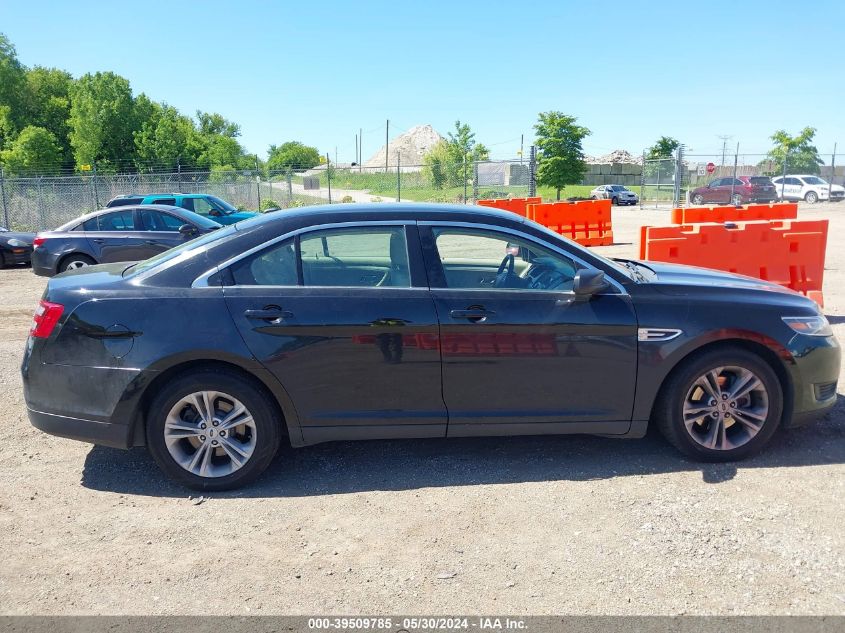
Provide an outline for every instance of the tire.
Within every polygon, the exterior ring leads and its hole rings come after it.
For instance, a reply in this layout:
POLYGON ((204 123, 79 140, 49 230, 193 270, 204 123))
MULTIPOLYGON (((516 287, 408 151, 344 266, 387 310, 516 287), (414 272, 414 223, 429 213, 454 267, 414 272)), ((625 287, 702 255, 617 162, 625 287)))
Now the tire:
POLYGON ((92 258, 88 256, 80 254, 72 254, 62 259, 58 269, 60 273, 68 270, 95 265, 96 261, 92 258))
POLYGON ((806 202, 810 204, 814 204, 818 202, 818 195, 815 191, 811 191, 806 194, 804 199, 806 202))
POLYGON ((731 203, 735 206, 741 206, 743 201, 742 198, 741 194, 734 194, 731 199, 731 203))
POLYGON ((613 198, 612 196, 611 202, 612 206, 616 206, 619 204, 618 197, 614 196, 613 198))
POLYGON ((209 369, 184 374, 169 382, 155 397, 148 408, 146 431, 147 447, 160 469, 172 479, 190 488, 207 491, 219 491, 237 488, 255 480, 269 465, 278 451, 281 435, 281 421, 270 396, 241 374, 227 370, 209 369), (212 407, 214 415, 201 416, 199 408, 206 406, 202 398, 203 393, 216 392, 212 407), (236 415, 235 419, 248 422, 226 427, 226 415, 238 405, 243 405, 246 414, 236 415), (179 424, 176 429, 168 428, 168 419, 179 424), (200 397, 199 401, 193 399, 194 393, 200 397), (238 464, 232 455, 243 463, 238 464), (199 407, 190 403, 198 402, 199 407))
POLYGON ((698 461, 713 462, 725 462, 743 459, 759 452, 768 442, 779 427, 783 411, 783 393, 781 385, 772 367, 758 355, 740 348, 727 346, 708 351, 684 361, 672 373, 663 387, 654 408, 654 419, 662 435, 682 453, 698 461), (759 382, 759 387, 733 401, 709 397, 698 381, 717 368, 723 368, 722 375, 731 381, 721 385, 727 391, 740 386, 745 377, 733 369, 740 369, 751 373, 759 382), (763 411, 762 422, 749 416, 760 416, 763 411), (713 416, 712 410, 719 411, 719 418, 713 416), (698 410, 706 407, 707 411, 700 415, 698 410), (692 421, 688 428, 684 418, 692 421), (752 423, 760 427, 753 431, 752 423), (732 408, 730 402, 736 402, 737 406, 732 408), (709 406, 715 400, 716 406, 709 406))
POLYGON ((0 269, 3 269, 10 265, 6 262, 6 255, 1 250, 0 252, 0 269))
POLYGON ((696 194, 694 195, 693 195, 691 200, 693 204, 699 205, 703 204, 704 200, 702 195, 700 194, 696 194))

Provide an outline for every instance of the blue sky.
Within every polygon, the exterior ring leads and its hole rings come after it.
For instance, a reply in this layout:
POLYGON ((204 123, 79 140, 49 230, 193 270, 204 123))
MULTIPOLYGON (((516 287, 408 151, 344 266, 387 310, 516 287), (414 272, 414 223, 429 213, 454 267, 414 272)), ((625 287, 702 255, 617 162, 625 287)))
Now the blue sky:
POLYGON ((430 123, 443 134, 459 119, 466 121, 497 158, 515 157, 521 133, 529 144, 538 111, 557 110, 574 115, 593 132, 584 142, 586 153, 598 155, 621 147, 637 154, 662 134, 678 137, 697 153, 720 152, 719 135, 731 135, 743 153, 766 152, 772 132, 781 127, 794 133, 807 124, 816 127, 819 151, 830 154, 836 141, 845 155, 845 1, 829 0, 801 3, 714 0, 693 2, 487 1, 344 1, 293 2, 147 1, 143 3, 69 2, 0 0, 0 30, 10 37, 23 64, 61 67, 78 76, 90 71, 112 70, 130 79, 133 89, 191 114, 197 109, 218 112, 242 125, 242 144, 263 157, 269 144, 299 139, 345 161, 354 159, 354 134, 362 127, 365 159, 384 142, 384 119, 391 120, 391 135, 416 124, 430 123))

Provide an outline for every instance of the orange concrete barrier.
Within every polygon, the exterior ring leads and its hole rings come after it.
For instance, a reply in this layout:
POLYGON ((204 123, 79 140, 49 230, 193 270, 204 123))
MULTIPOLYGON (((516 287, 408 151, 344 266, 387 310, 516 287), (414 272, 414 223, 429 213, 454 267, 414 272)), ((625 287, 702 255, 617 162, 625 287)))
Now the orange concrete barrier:
POLYGON ((828 226, 828 220, 774 220, 738 223, 734 227, 711 223, 657 227, 641 226, 640 259, 698 266, 746 275, 773 282, 797 290, 823 307, 822 289, 828 226))
POLYGON ((571 202, 553 202, 528 205, 527 212, 527 217, 566 237, 586 246, 601 246, 613 244, 613 237, 611 207, 611 200, 602 199, 571 202))
POLYGON ((744 221, 788 219, 797 219, 798 203, 773 203, 771 204, 753 204, 742 207, 726 206, 679 208, 672 209, 671 220, 672 224, 685 224, 709 222, 744 221))
POLYGON ((477 201, 477 205, 510 211, 526 218, 526 210, 528 205, 542 203, 541 197, 529 197, 527 198, 514 198, 486 199, 477 201))

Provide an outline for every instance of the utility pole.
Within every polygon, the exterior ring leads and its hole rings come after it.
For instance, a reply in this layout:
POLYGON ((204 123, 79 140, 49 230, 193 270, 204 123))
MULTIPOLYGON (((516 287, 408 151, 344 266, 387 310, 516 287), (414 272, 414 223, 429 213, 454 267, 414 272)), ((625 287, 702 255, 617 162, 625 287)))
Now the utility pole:
POLYGON ((386 122, 386 134, 385 139, 386 137, 385 148, 385 173, 389 172, 388 171, 389 144, 389 118, 386 122))
POLYGON ((831 168, 830 181, 831 187, 835 182, 835 162, 837 147, 837 142, 834 145, 832 157, 831 162, 831 168))
POLYGON ((359 164, 360 166, 360 163, 358 151, 358 136, 356 133, 355 138, 355 162, 359 164))
MULTIPOLYGON (((737 143, 735 155, 734 167, 731 188, 731 196, 730 203, 733 204, 734 202, 735 186, 737 169, 738 161, 738 157, 739 143, 737 143)), ((740 206, 739 204, 735 206, 740 206)))
MULTIPOLYGON (((720 167, 724 168, 725 161, 726 157, 726 153, 727 141, 731 139, 733 135, 717 135, 717 137, 723 141, 722 152, 722 159, 720 167)), ((722 175, 720 169, 720 176, 722 175)))
POLYGON ((326 168, 328 187, 328 198, 329 204, 332 204, 331 185, 331 169, 330 156, 328 152, 326 154, 326 168))
POLYGON ((401 179, 400 158, 400 154, 397 150, 397 202, 401 202, 401 179))
POLYGON ((358 160, 359 166, 359 174, 362 170, 362 166, 363 147, 363 143, 362 128, 359 128, 359 162, 358 160))
POLYGON ((524 134, 521 134, 520 141, 520 149, 519 153, 520 159, 520 165, 522 165, 523 161, 524 140, 524 134))

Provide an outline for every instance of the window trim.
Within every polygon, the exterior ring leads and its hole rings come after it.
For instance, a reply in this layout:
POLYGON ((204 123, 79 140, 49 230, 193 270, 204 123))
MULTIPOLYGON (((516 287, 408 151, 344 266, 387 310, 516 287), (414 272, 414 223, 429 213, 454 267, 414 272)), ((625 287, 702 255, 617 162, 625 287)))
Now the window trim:
MULTIPOLYGON (((305 234, 335 229, 366 227, 390 227, 401 226, 405 229, 406 249, 412 285, 399 287, 388 286, 380 287, 371 287, 381 290, 414 290, 418 291, 423 288, 429 288, 427 283, 425 287, 413 285, 413 269, 414 263, 410 251, 409 227, 416 227, 416 220, 384 220, 382 221, 355 221, 315 225, 304 227, 290 231, 258 245, 226 260, 222 263, 202 274, 191 283, 191 288, 200 288, 213 287, 209 282, 210 278, 242 260, 287 239, 296 238, 297 273, 298 279, 304 282, 300 272, 301 260, 299 245, 300 237, 305 234)), ((304 289, 327 288, 335 288, 365 290, 371 288, 367 286, 307 286, 303 284, 294 286, 266 285, 238 285, 225 287, 254 289, 269 288, 300 288, 304 289)))

